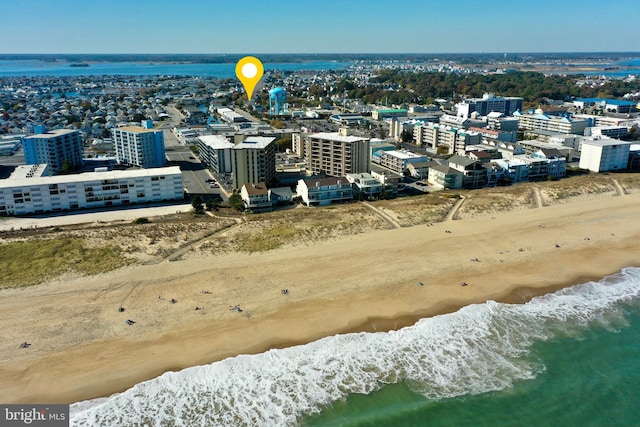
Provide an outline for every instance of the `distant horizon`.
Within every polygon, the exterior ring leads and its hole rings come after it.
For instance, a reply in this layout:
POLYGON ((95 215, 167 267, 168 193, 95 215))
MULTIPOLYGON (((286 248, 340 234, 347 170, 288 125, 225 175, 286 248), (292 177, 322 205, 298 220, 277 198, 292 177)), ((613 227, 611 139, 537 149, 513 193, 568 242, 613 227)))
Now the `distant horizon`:
POLYGON ((389 52, 273 52, 255 52, 251 51, 243 52, 214 53, 192 52, 181 53, 176 52, 101 52, 26 52, 4 53, 0 52, 0 57, 19 56, 129 56, 232 56, 255 55, 281 56, 298 55, 307 55, 311 56, 318 55, 327 56, 331 55, 342 56, 356 55, 361 56, 385 55, 392 56, 421 55, 640 55, 640 50, 636 51, 515 51, 471 52, 389 52))

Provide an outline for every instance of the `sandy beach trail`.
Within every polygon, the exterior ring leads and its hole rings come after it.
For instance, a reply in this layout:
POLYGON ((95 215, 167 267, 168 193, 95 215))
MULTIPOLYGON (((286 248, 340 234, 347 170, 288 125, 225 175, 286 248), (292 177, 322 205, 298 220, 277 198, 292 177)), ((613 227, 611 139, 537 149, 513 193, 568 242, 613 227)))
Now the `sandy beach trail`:
POLYGON ((3 331, 0 348, 0 402, 67 403, 108 395, 165 372, 220 360, 226 357, 309 342, 335 333, 388 330, 408 325, 421 318, 455 310, 461 306, 493 300, 522 303, 535 295, 616 272, 624 266, 640 265, 640 194, 631 194, 434 224, 379 231, 298 247, 293 247, 257 254, 235 254, 127 267, 110 273, 91 277, 69 277, 33 287, 0 291, 0 327, 3 331), (28 349, 19 348, 24 340, 32 344, 28 349), (127 325, 127 318, 137 323, 127 325))

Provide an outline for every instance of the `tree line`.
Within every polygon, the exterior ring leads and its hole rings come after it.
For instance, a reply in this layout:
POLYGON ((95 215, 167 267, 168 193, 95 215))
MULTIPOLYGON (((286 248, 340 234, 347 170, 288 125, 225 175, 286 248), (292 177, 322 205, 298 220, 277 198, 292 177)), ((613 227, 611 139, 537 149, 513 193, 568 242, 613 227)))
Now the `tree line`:
MULTIPOLYGON (((340 79, 332 92, 345 93, 351 99, 359 99, 367 103, 405 104, 409 103, 430 104, 437 98, 451 99, 455 101, 465 98, 481 97, 485 93, 493 93, 497 95, 522 97, 527 104, 543 104, 547 99, 562 100, 584 97, 619 98, 627 93, 638 91, 639 86, 638 82, 614 79, 604 82, 600 85, 576 84, 585 79, 585 75, 547 75, 537 72, 510 72, 503 74, 468 74, 429 72, 409 72, 393 69, 381 71, 365 85, 358 85, 348 78, 340 79)), ((317 88, 313 88, 315 94, 322 95, 317 88)))

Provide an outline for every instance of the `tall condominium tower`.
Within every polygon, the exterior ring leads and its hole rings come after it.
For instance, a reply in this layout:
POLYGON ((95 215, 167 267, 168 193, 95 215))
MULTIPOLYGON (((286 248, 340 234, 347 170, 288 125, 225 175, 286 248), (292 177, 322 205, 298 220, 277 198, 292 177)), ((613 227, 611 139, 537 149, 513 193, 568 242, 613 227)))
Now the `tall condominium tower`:
POLYGON ((31 136, 24 137, 22 140, 25 162, 27 164, 48 164, 52 172, 57 173, 62 171, 67 166, 72 169, 76 169, 82 167, 82 142, 80 138, 80 134, 78 130, 56 130, 48 131, 43 127, 37 127, 37 133, 31 136))
POLYGON ((307 158, 310 172, 324 174, 335 177, 341 177, 349 173, 362 173, 370 171, 369 142, 369 138, 348 135, 347 129, 341 129, 340 132, 329 133, 329 132, 305 135, 304 150, 304 154, 307 158))
POLYGON ((112 135, 114 142, 116 157, 119 162, 143 168, 163 167, 166 163, 164 140, 163 132, 160 130, 149 129, 137 126, 127 126, 112 129, 112 135))

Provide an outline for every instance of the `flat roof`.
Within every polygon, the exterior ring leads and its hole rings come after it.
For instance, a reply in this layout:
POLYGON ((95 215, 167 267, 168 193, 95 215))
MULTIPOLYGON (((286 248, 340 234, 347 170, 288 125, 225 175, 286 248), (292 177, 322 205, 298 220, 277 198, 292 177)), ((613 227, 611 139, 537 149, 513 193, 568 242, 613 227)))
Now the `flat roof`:
POLYGON ((41 177, 46 170, 48 165, 46 164, 31 164, 29 165, 20 165, 16 167, 16 168, 10 176, 9 179, 15 180, 16 179, 23 179, 41 177), (32 177, 28 177, 29 174, 32 177))
POLYGON ((253 136, 249 136, 244 139, 244 141, 234 145, 232 144, 233 148, 257 148, 261 149, 265 148, 270 144, 277 138, 273 137, 267 137, 253 136))
POLYGON ((603 146, 626 145, 630 147, 631 146, 631 142, 627 142, 616 139, 611 138, 607 138, 605 139, 600 139, 594 140, 584 139, 582 143, 584 147, 584 145, 603 146))
POLYGON ((40 177, 11 179, 11 178, 0 180, 0 188, 7 188, 25 186, 36 186, 46 184, 62 184, 93 181, 108 180, 112 180, 128 178, 149 177, 163 175, 182 175, 179 166, 170 166, 170 167, 139 169, 135 169, 120 171, 86 172, 78 174, 62 175, 40 177))
POLYGON ((412 152, 395 150, 388 150, 390 151, 385 151, 381 154, 387 154, 401 159, 422 158, 426 158, 426 156, 417 154, 412 152))
POLYGON ((219 135, 204 135, 197 138, 204 143, 204 144, 213 149, 220 149, 231 148, 235 145, 224 137, 219 135))
POLYGON ((309 137, 312 138, 332 141, 343 142, 351 142, 364 141, 369 140, 369 138, 363 137, 359 137, 351 135, 347 136, 341 134, 337 132, 322 132, 320 133, 310 134, 309 137))
POLYGON ((150 129, 144 128, 140 126, 122 126, 124 127, 118 127, 113 129, 115 130, 119 130, 127 132, 136 133, 142 133, 157 132, 161 130, 156 129, 150 129))
POLYGON ((48 130, 47 132, 39 134, 36 134, 25 137, 25 139, 34 138, 47 138, 64 135, 74 133, 79 133, 79 130, 65 129, 56 129, 52 130, 48 130))

